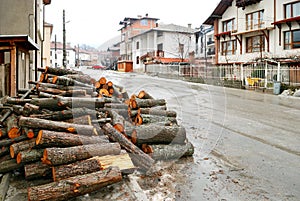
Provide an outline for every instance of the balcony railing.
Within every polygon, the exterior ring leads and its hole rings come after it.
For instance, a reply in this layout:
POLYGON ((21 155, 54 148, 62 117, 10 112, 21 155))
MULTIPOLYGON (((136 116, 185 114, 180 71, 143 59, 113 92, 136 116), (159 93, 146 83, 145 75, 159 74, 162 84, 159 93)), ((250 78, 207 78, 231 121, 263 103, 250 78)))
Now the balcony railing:
POLYGON ((208 56, 213 55, 215 55, 215 50, 211 51, 208 51, 207 54, 208 56))

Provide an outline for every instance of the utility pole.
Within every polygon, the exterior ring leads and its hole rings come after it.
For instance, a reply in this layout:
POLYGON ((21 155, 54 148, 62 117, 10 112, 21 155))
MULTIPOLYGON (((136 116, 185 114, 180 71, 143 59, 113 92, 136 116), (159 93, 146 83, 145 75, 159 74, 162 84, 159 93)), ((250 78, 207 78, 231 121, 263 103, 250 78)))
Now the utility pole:
POLYGON ((57 44, 56 33, 55 36, 55 68, 57 68, 57 44))
POLYGON ((65 10, 63 10, 63 59, 62 63, 64 68, 66 68, 67 59, 66 58, 67 55, 66 50, 66 37, 65 22, 65 10))

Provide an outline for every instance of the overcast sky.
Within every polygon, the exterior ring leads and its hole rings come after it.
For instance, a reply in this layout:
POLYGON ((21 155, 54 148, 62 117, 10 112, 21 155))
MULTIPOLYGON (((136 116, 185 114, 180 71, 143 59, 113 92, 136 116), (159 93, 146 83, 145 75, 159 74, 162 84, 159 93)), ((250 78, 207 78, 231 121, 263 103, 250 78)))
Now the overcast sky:
POLYGON ((126 17, 136 17, 139 15, 145 16, 147 12, 149 17, 161 19, 157 23, 172 23, 178 25, 187 26, 187 24, 191 23, 193 28, 199 27, 209 16, 213 11, 220 1, 221 0, 153 0, 149 1, 135 0, 123 1, 125 0, 110 0, 106 1, 98 0, 52 0, 50 5, 46 5, 46 22, 53 24, 54 28, 52 38, 53 41, 56 34, 58 42, 62 42, 63 28, 63 9, 65 9, 66 27, 66 38, 67 42, 71 42, 72 45, 85 44, 97 47, 104 43, 110 39, 120 35, 119 29, 123 26, 118 23, 126 17))

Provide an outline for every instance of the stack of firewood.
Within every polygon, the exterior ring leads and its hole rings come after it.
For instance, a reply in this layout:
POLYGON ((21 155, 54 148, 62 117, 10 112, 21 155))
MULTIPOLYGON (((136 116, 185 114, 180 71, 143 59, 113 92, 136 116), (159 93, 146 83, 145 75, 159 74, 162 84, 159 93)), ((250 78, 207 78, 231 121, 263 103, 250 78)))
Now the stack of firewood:
POLYGON ((156 159, 171 159, 193 154, 193 146, 187 141, 185 128, 177 124, 175 111, 167 111, 165 99, 155 99, 144 91, 130 98, 124 88, 116 85, 102 77, 96 80, 80 72, 46 67, 48 68, 38 70, 42 72, 39 81, 29 81, 34 86, 29 90, 19 90, 18 97, 5 97, 1 99, 0 112, 0 174, 8 173, 17 170, 23 170, 25 179, 51 178, 52 182, 37 186, 28 187, 28 200, 64 200, 91 192, 122 179, 122 174, 129 174, 138 169, 145 172, 153 167, 156 159))

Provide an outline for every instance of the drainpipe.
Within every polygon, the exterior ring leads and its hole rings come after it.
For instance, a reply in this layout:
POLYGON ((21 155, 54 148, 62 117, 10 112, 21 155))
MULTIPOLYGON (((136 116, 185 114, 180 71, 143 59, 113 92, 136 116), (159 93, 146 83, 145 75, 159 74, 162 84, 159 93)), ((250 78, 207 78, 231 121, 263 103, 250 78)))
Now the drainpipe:
POLYGON ((44 52, 43 45, 44 44, 45 34, 45 5, 43 5, 43 34, 42 38, 43 37, 41 41, 41 67, 44 67, 43 60, 44 54, 43 56, 44 52))

